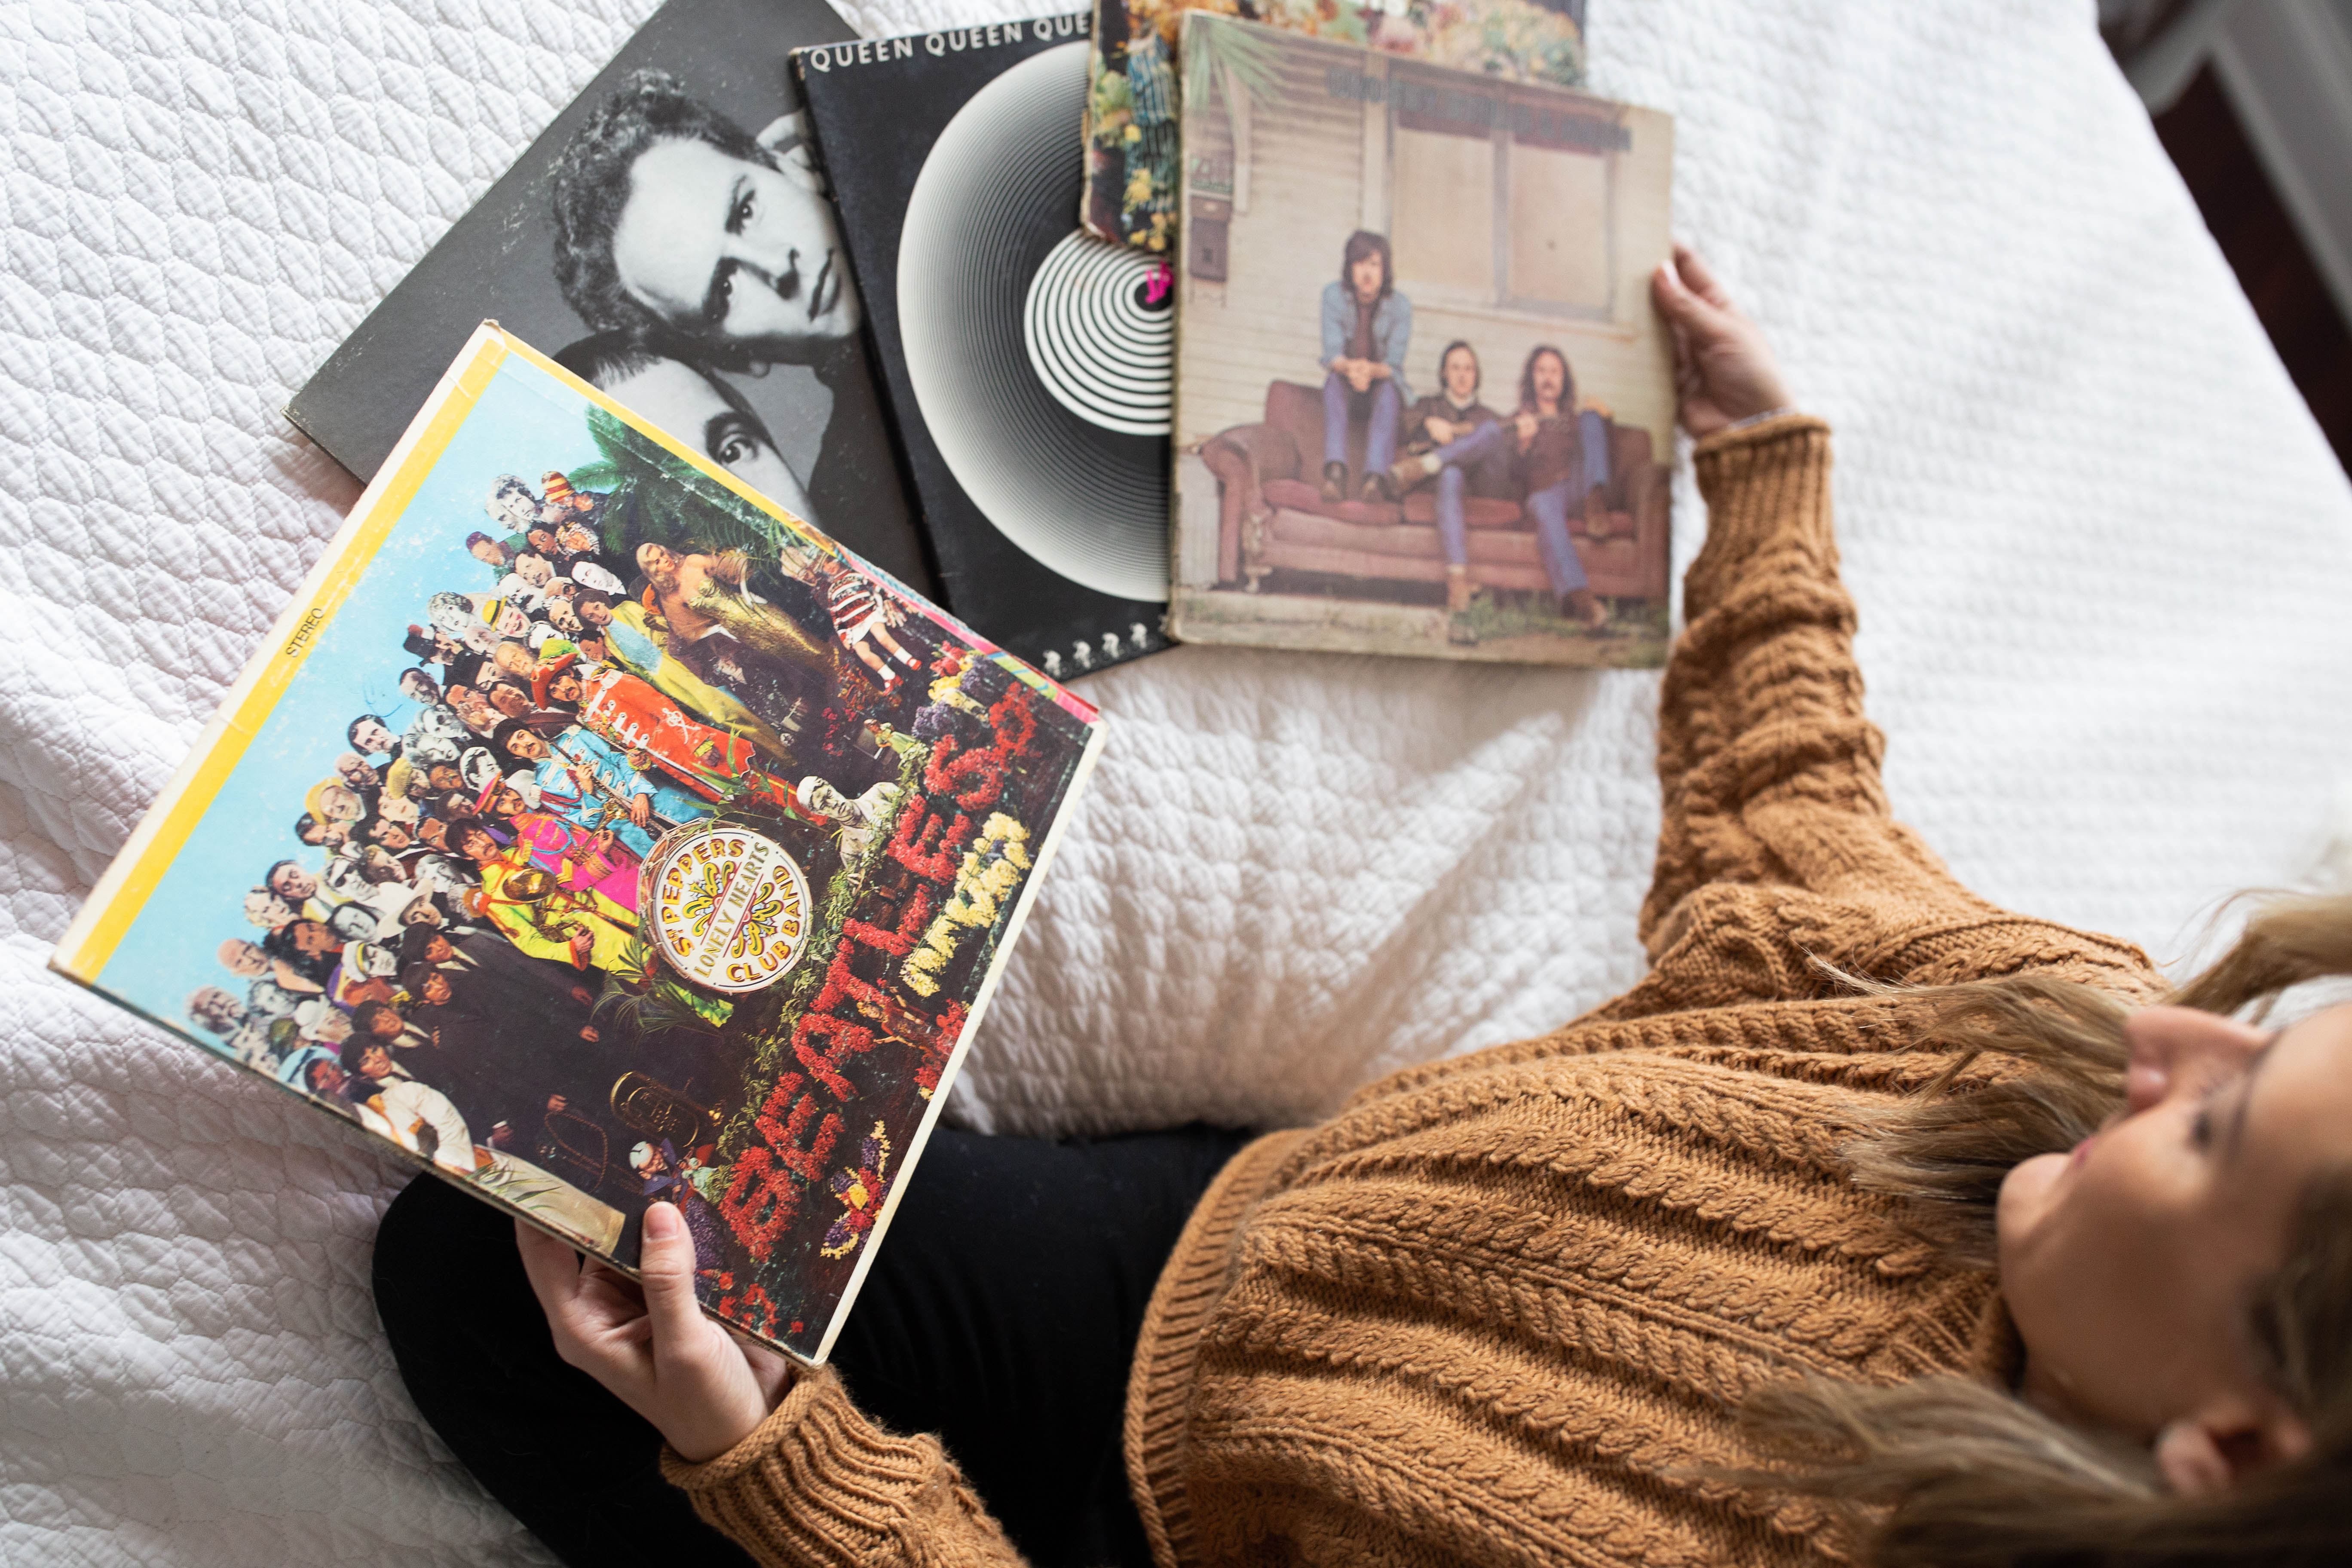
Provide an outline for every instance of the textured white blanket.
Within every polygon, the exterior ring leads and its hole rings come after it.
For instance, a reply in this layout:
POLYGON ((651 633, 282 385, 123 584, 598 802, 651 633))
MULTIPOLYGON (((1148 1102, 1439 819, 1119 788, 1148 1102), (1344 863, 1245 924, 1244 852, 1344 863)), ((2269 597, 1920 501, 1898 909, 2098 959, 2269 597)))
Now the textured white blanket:
MULTIPOLYGON (((44 974, 46 949, 177 761, 355 491, 277 417, 284 399, 618 45, 652 0, 399 0, 320 6, 276 0, 16 1, 0 8, 0 1557, 12 1563, 444 1564, 547 1561, 421 1428, 389 1365, 365 1284, 373 1220, 396 1173, 334 1126, 44 974)), ((1990 897, 2179 953, 2218 896, 2309 872, 2352 759, 2352 497, 2094 31, 2088 2, 1593 0, 1595 86, 1678 116, 1677 231, 1703 244, 1773 333, 1804 403, 1836 422, 1844 558, 1896 806, 1990 897)), ((1115 736, 959 1092, 961 1115, 1003 1130, 1307 1118, 1384 1068, 1549 1026, 1636 977, 1633 925, 1654 828, 1654 678, 1181 649, 1093 680, 1115 736)), ((855 16, 872 33, 1024 13, 1019 0, 876 0, 855 16)), ((1685 478, 1675 543, 1686 562, 1701 523, 1685 478)))

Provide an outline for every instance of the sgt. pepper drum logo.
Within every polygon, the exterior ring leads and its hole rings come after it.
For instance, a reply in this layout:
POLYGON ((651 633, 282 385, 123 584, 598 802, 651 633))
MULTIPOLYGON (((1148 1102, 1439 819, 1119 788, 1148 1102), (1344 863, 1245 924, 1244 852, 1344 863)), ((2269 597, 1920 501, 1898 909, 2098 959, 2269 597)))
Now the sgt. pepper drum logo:
POLYGON ((673 829, 655 847, 643 883, 654 890, 647 920, 653 944, 669 964, 689 981, 721 992, 742 993, 761 989, 788 974, 801 958, 813 924, 809 886, 801 867, 772 839, 738 826, 704 821, 673 829))

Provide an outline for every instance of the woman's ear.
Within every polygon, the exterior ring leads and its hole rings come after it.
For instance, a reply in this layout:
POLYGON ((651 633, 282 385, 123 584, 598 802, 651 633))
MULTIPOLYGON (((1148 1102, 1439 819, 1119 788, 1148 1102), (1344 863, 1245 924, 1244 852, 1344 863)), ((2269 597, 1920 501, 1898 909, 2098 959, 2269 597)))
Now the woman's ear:
POLYGON ((2205 1495, 2227 1489, 2242 1477, 2271 1465, 2298 1458, 2311 1448, 2311 1432, 2301 1417, 2274 1405, 2260 1412, 2232 1401, 2201 1416, 2182 1417, 2164 1426, 2154 1444, 2153 1455, 2160 1474, 2173 1492, 2186 1496, 2205 1495))

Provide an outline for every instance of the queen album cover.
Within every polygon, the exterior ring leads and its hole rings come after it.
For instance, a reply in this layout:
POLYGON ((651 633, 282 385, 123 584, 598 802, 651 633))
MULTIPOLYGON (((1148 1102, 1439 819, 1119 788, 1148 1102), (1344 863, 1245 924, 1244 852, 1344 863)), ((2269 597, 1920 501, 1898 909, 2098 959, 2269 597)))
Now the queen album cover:
POLYGON ((981 632, 1056 676, 1072 677, 1163 649, 1168 571, 1168 447, 1173 329, 1173 274, 1164 262, 1080 233, 1070 205, 1079 164, 1072 136, 1083 98, 1087 17, 1070 14, 803 49, 796 53, 819 163, 835 203, 947 605, 981 632))

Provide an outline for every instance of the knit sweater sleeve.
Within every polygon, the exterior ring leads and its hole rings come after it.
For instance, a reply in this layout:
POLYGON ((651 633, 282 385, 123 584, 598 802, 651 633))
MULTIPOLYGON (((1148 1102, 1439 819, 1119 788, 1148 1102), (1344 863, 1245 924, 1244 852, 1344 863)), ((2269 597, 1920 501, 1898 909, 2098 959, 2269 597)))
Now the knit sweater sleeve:
POLYGON ((1864 715, 1862 680, 1853 655, 1855 607, 1840 579, 1830 504, 1830 431, 1821 420, 1795 414, 1712 437, 1696 449, 1697 479, 1708 510, 1708 536, 1685 578, 1686 628, 1668 664, 1661 699, 1659 761, 1664 812, 1652 886, 1641 912, 1640 937, 1654 956, 1675 940, 1690 896, 1712 885, 1770 883, 1832 898, 1879 901, 1893 894, 1916 916, 1928 907, 1981 908, 1912 832, 1893 821, 1879 773, 1885 738, 1864 715))
POLYGON ((803 1373, 768 1418, 727 1454, 697 1465, 666 1448, 662 1461, 664 1478, 688 1493, 698 1515, 742 1546, 764 1568, 809 1568, 856 1563, 862 1568, 1012 1568, 1023 1561, 934 1436, 897 1436, 877 1427, 857 1410, 831 1368, 803 1373))

